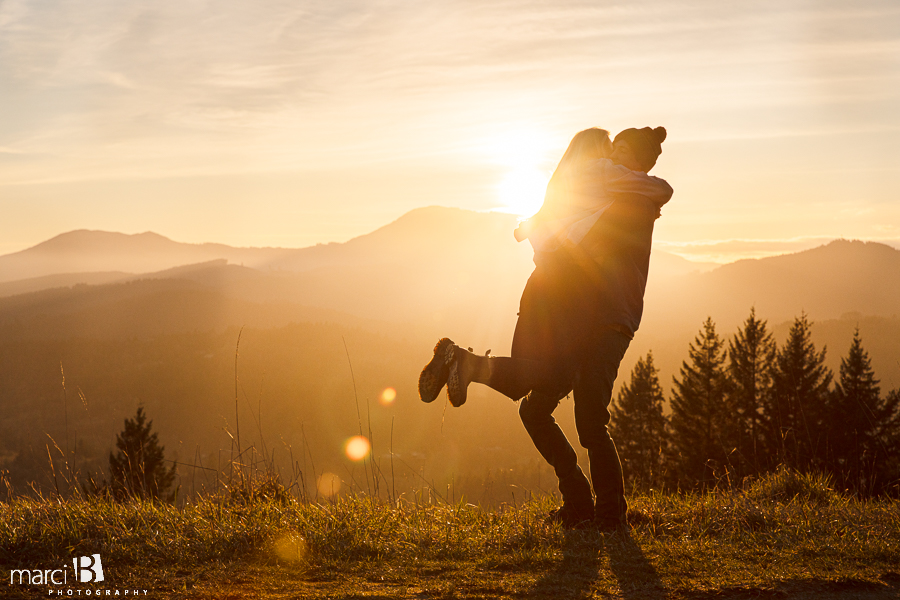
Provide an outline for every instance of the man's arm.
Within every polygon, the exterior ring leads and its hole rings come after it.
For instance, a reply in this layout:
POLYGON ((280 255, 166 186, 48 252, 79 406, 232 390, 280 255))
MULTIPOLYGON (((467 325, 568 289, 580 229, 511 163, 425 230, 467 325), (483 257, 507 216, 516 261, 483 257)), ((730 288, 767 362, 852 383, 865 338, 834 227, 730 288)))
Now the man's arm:
POLYGON ((638 194, 648 199, 659 207, 667 203, 673 194, 673 189, 665 180, 639 171, 633 171, 623 166, 614 164, 610 159, 599 159, 586 168, 584 172, 586 182, 585 193, 608 193, 614 196, 622 194, 638 194))

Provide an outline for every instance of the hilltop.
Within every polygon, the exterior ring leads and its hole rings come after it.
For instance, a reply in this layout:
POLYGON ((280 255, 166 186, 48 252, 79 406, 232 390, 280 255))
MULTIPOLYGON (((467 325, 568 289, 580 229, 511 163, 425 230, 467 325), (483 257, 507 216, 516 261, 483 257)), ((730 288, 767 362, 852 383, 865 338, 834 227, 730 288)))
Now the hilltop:
POLYGON ((80 584, 69 575, 67 585, 9 584, 8 597, 21 598, 121 588, 147 590, 149 597, 186 598, 442 598, 477 599, 521 598, 543 600, 604 597, 627 600, 783 598, 888 600, 900 593, 900 575, 896 571, 900 538, 900 505, 896 500, 864 501, 835 494, 819 479, 781 472, 757 482, 747 490, 702 494, 637 494, 629 496, 629 527, 608 534, 590 528, 566 531, 543 520, 557 499, 542 495, 510 501, 496 510, 485 510, 468 503, 437 500, 425 491, 391 501, 364 495, 297 499, 283 493, 240 500, 234 495, 203 498, 181 507, 137 501, 120 504, 101 499, 42 500, 17 499, 0 505, 0 564, 10 570, 71 564, 71 556, 101 553, 105 577, 103 584, 80 584))

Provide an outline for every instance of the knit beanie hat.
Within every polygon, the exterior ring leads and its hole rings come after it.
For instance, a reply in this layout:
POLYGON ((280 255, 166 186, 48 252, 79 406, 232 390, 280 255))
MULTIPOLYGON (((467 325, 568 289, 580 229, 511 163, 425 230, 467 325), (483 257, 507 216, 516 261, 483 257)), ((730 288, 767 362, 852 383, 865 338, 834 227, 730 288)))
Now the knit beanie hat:
POLYGON ((627 142, 633 151, 638 161, 645 167, 645 171, 649 171, 656 163, 658 157, 661 153, 661 144, 666 139, 667 133, 665 127, 657 127, 652 129, 648 126, 640 129, 634 128, 625 129, 615 136, 614 142, 623 141, 627 142))

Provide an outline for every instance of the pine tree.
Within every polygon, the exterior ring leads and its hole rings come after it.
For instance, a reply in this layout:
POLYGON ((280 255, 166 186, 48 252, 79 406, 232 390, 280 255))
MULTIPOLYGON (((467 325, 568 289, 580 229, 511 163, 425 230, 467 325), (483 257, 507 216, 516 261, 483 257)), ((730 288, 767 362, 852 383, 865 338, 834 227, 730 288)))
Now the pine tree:
POLYGON ((881 399, 878 382, 873 372, 868 354, 864 349, 857 328, 847 356, 841 362, 839 383, 836 387, 828 415, 829 448, 828 457, 828 466, 841 488, 866 495, 881 492, 891 475, 882 471, 882 466, 890 457, 888 446, 896 405, 892 398, 881 399))
POLYGON ((683 362, 680 372, 681 379, 673 378, 674 385, 671 403, 672 413, 670 421, 672 460, 676 464, 680 485, 705 487, 716 484, 719 478, 727 474, 726 462, 733 447, 732 441, 728 439, 726 395, 728 383, 724 367, 725 355, 723 342, 716 332, 712 319, 708 318, 689 349, 690 362, 683 362))
POLYGON ((111 452, 109 456, 110 482, 107 490, 119 500, 131 497, 146 499, 164 499, 170 501, 174 499, 174 491, 170 496, 165 495, 174 482, 175 472, 175 464, 169 469, 165 468, 164 449, 158 442, 157 433, 151 433, 152 421, 147 421, 142 407, 138 407, 135 419, 125 419, 125 429, 117 435, 116 446, 118 450, 115 455, 111 452))
POLYGON ((895 497, 900 497, 900 387, 890 392, 884 400, 880 411, 881 419, 878 431, 878 438, 883 445, 883 449, 887 454, 878 464, 878 483, 875 493, 889 493, 895 497))
POLYGON ((801 471, 824 467, 826 434, 824 422, 833 374, 824 364, 826 348, 817 353, 811 338, 811 324, 804 313, 793 322, 787 341, 777 352, 773 377, 773 393, 766 408, 766 422, 769 439, 775 441, 779 463, 801 471))
POLYGON ((733 461, 738 479, 765 471, 772 461, 763 423, 763 408, 772 391, 772 374, 776 351, 776 345, 765 321, 756 318, 754 307, 748 318, 729 343, 728 355, 729 359, 728 370, 730 381, 727 404, 729 408, 728 421, 729 436, 737 448, 733 461))
POLYGON ((648 352, 646 358, 640 358, 632 371, 630 383, 624 384, 610 408, 612 417, 610 431, 617 444, 627 488, 648 489, 662 484, 662 457, 667 447, 667 420, 663 413, 664 394, 658 378, 658 371, 653 362, 652 352, 648 352))

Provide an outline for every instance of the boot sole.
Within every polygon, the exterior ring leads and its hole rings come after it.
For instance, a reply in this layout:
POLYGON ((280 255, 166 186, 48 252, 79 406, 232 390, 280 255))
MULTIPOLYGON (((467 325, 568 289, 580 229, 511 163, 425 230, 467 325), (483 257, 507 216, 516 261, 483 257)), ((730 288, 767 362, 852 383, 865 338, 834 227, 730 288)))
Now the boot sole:
POLYGON ((447 393, 449 402, 455 407, 460 407, 467 401, 467 385, 463 385, 459 371, 460 360, 454 359, 450 365, 449 369, 449 373, 447 381, 447 393))
POLYGON ((421 401, 428 403, 432 402, 437 398, 448 379, 450 371, 450 359, 453 353, 447 349, 455 344, 449 339, 443 338, 437 342, 434 351, 434 355, 430 362, 421 371, 418 382, 418 389, 421 401))

